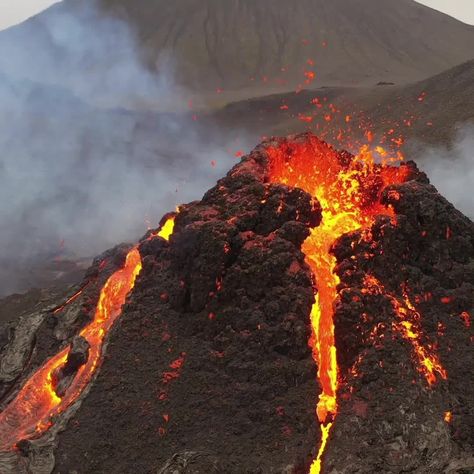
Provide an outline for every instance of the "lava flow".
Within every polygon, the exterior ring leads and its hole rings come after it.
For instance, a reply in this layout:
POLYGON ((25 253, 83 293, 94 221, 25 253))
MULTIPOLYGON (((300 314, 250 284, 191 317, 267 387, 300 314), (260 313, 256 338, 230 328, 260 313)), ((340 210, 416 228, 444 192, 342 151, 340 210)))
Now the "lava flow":
MULTIPOLYGON (((80 334, 88 343, 90 348, 86 363, 79 368, 65 394, 61 398, 56 391, 54 380, 54 376, 66 364, 71 348, 66 347, 50 359, 29 378, 17 395, 0 415, 0 451, 7 451, 13 449, 20 440, 29 439, 40 435, 52 426, 55 418, 73 404, 90 382, 100 362, 105 337, 115 321, 120 315, 128 294, 133 289, 136 279, 142 268, 141 256, 136 245, 127 254, 124 267, 111 275, 101 290, 94 317, 91 323, 82 329, 80 334)), ((172 232, 174 223, 174 216, 166 221, 158 235, 168 240, 172 232)))
POLYGON ((175 222, 175 216, 170 216, 165 222, 162 227, 156 234, 156 236, 158 236, 168 241, 172 234, 173 234, 175 222))
POLYGON ((334 270, 337 264, 336 259, 331 253, 331 247, 338 238, 347 233, 369 227, 377 215, 390 215, 394 212, 380 204, 380 193, 385 186, 402 182, 406 180, 404 167, 392 167, 375 164, 370 154, 365 153, 353 158, 347 166, 340 162, 341 156, 323 142, 313 138, 307 143, 296 142, 283 144, 278 147, 270 147, 267 151, 270 158, 270 177, 272 182, 300 188, 312 195, 322 205, 323 217, 321 225, 312 229, 302 248, 316 281, 317 291, 311 313, 313 336, 310 342, 318 369, 318 376, 323 390, 316 408, 322 431, 321 444, 318 456, 311 468, 311 474, 321 473, 321 461, 337 411, 338 368, 334 332, 333 305, 337 297, 337 287, 340 281, 334 270))
POLYGON ((392 324, 394 330, 402 336, 405 340, 409 341, 412 346, 417 364, 417 371, 423 375, 430 386, 437 382, 437 376, 445 380, 447 379, 447 373, 438 359, 433 348, 428 344, 426 347, 420 342, 421 338, 420 324, 421 316, 411 302, 405 290, 403 293, 403 301, 401 301, 387 291, 379 281, 371 275, 367 275, 365 279, 365 287, 363 293, 382 294, 389 298, 390 301, 398 320, 392 324))

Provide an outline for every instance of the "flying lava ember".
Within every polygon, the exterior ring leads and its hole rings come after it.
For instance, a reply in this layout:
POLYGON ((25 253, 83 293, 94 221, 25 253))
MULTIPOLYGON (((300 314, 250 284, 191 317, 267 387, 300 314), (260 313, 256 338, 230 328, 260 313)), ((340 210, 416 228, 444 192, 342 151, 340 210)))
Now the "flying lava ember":
MULTIPOLYGON (((100 364, 104 340, 116 320, 120 315, 127 296, 134 287, 136 279, 142 268, 141 256, 136 245, 127 254, 124 266, 110 276, 101 290, 93 320, 81 330, 80 335, 89 345, 87 361, 80 366, 65 393, 60 393, 55 383, 55 379, 60 370, 66 366, 72 347, 66 347, 50 359, 29 378, 13 400, 0 415, 0 451, 9 451, 20 441, 37 437, 50 428, 54 423, 55 418, 69 408, 78 398, 90 382, 100 364)), ((168 241, 173 231, 175 217, 170 217, 156 235, 168 241)), ((66 306, 80 295, 80 291, 67 301, 66 306)))
MULTIPOLYGON (((360 229, 368 231, 376 215, 387 215, 395 218, 393 210, 380 204, 381 191, 388 185, 403 183, 406 179, 406 168, 375 164, 371 154, 366 151, 343 164, 341 156, 324 143, 313 138, 303 144, 297 142, 269 148, 271 181, 303 189, 321 204, 323 211, 323 219, 320 225, 312 229, 302 248, 314 276, 317 289, 311 315, 313 334, 310 344, 318 367, 318 375, 322 390, 317 407, 317 414, 321 427, 321 443, 319 453, 311 468, 311 474, 321 473, 322 458, 337 412, 338 368, 333 319, 334 313, 333 307, 338 295, 337 288, 340 282, 335 270, 337 262, 330 249, 337 239, 346 234, 360 229)), ((435 358, 429 355, 419 342, 419 337, 415 332, 415 324, 406 319, 408 312, 419 316, 409 302, 404 305, 394 299, 394 306, 401 319, 397 326, 406 338, 412 342, 423 371, 430 384, 436 381, 435 372, 446 378, 446 373, 435 358)), ((376 287, 383 292, 384 288, 373 279, 370 288, 376 287)))

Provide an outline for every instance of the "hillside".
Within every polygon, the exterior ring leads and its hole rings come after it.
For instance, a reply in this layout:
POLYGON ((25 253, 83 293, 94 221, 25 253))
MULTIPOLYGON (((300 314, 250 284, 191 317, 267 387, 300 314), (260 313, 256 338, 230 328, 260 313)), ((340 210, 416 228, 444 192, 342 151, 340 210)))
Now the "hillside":
MULTIPOLYGON (((93 3, 82 0, 65 0, 29 21, 0 34, 0 69, 23 73, 22 66, 28 65, 28 75, 48 70, 49 80, 63 81, 71 67, 77 68, 77 73, 97 74, 97 70, 123 65, 133 47, 124 42, 124 27, 111 19, 115 17, 122 18, 135 34, 138 47, 136 53, 152 69, 168 74, 173 70, 175 82, 185 85, 202 95, 222 89, 227 100, 293 89, 304 83, 304 71, 317 74, 310 86, 368 86, 383 81, 406 83, 429 77, 472 58, 474 49, 474 28, 410 0, 331 0, 301 0, 294 2, 282 0, 182 0, 171 2, 167 0, 97 0, 99 7, 106 12, 106 21, 90 8, 93 3)), ((117 82, 132 81, 133 77, 121 77, 123 69, 117 71, 117 82)))
POLYGON ((473 473, 474 421, 472 410, 474 359, 472 316, 474 307, 474 223, 445 200, 413 162, 394 167, 364 163, 343 152, 336 152, 311 134, 264 141, 212 187, 201 200, 182 205, 136 243, 119 245, 95 258, 80 284, 62 293, 44 292, 0 300, 10 323, 0 323, 0 467, 2 474, 118 473, 193 474, 373 473, 462 474, 473 473))
POLYGON ((181 0, 177 2, 162 0, 139 0, 132 3, 122 0, 100 0, 103 5, 127 20, 136 30, 153 64, 161 51, 168 50, 177 58, 182 74, 190 82, 205 87, 238 88, 249 86, 256 89, 272 86, 279 88, 294 87, 301 82, 302 68, 312 69, 305 63, 309 57, 316 62, 314 69, 320 84, 333 85, 373 84, 383 80, 406 82, 429 76, 472 58, 474 47, 474 29, 440 13, 408 0, 395 1, 389 0, 300 0, 294 3, 283 0, 181 0), (267 84, 261 84, 263 77, 269 78, 267 84))
POLYGON ((402 135, 411 146, 414 141, 438 145, 449 145, 459 128, 465 124, 474 121, 474 59, 450 69, 430 78, 405 85, 384 85, 362 88, 321 88, 290 93, 278 94, 232 103, 213 114, 212 120, 225 125, 230 129, 239 126, 243 127, 241 116, 247 117, 245 128, 250 133, 261 135, 273 135, 293 133, 309 129, 321 134, 330 141, 339 145, 336 138, 340 130, 350 130, 349 139, 361 139, 366 131, 371 130, 381 137, 392 129, 394 136, 402 135), (348 116, 352 118, 350 123, 345 122, 348 116))

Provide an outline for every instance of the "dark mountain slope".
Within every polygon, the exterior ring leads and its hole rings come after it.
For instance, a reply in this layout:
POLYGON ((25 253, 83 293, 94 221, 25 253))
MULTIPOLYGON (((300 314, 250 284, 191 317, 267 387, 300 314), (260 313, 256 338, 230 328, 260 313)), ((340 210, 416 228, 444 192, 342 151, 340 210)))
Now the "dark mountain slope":
POLYGON ((233 88, 251 84, 248 80, 252 77, 257 81, 266 75, 271 81, 279 77, 293 87, 301 80, 301 70, 308 58, 316 60, 315 69, 322 84, 369 84, 385 79, 400 81, 420 79, 471 58, 474 50, 474 29, 442 14, 408 0, 394 2, 390 0, 334 0, 330 2, 322 0, 301 0, 297 2, 282 0, 182 0, 177 2, 141 0, 132 3, 121 0, 100 0, 103 5, 129 21, 136 29, 152 60, 156 60, 159 52, 168 49, 174 52, 187 79, 205 86, 216 85, 226 88, 233 88), (281 68, 288 70, 282 73, 281 68))
MULTIPOLYGON (((304 68, 316 72, 316 84, 333 85, 372 85, 379 81, 408 82, 424 78, 472 58, 474 47, 474 28, 410 0, 331 0, 301 0, 297 2, 282 0, 182 0, 171 2, 167 0, 98 0, 98 5, 107 12, 107 17, 119 16, 136 32, 142 56, 152 69, 162 70, 171 58, 178 83, 183 83, 202 93, 221 88, 237 97, 243 90, 248 97, 273 90, 289 90, 302 82, 304 68), (315 61, 314 66, 307 64, 308 58, 315 61)), ((72 64, 79 53, 86 72, 108 65, 94 62, 99 57, 81 46, 78 51, 64 49, 64 37, 75 38, 77 27, 60 31, 51 27, 51 17, 71 14, 97 35, 97 30, 109 28, 122 34, 118 25, 97 23, 97 16, 89 11, 91 3, 84 0, 66 0, 28 22, 0 35, 0 50, 4 50, 4 44, 14 44, 27 33, 28 47, 17 50, 16 60, 36 67, 40 64, 56 64, 48 55, 64 56, 64 64, 72 64)), ((112 57, 120 51, 122 44, 110 40, 110 34, 102 47, 112 57)), ((96 50, 101 48, 92 41, 96 50)))
MULTIPOLYGON (((1 474, 92 473, 154 473, 158 474, 213 473, 308 473, 310 463, 316 459, 325 425, 329 434, 323 453, 321 474, 383 473, 464 474, 472 471, 474 381, 468 376, 474 369, 472 316, 474 280, 474 224, 454 208, 437 191, 411 161, 398 169, 351 163, 350 154, 336 152, 315 137, 307 134, 268 141, 242 160, 200 200, 180 207, 170 240, 151 230, 136 247, 121 245, 97 258, 69 300, 51 295, 17 320, 0 340, 0 467, 1 474), (318 355, 314 358, 310 346, 337 356, 337 413, 316 417, 316 404, 325 387, 318 355), (355 219, 361 212, 377 212, 365 228, 342 234, 330 245, 306 245, 328 235, 325 217, 344 218, 350 208, 355 219), (307 169, 301 184, 331 198, 324 216, 317 197, 293 186, 307 169), (334 322, 334 346, 322 331, 324 314, 334 322), (328 314, 320 303, 332 281, 336 285, 328 314), (318 271, 331 264, 339 280, 318 271), (313 302, 320 310, 321 317, 311 318, 313 302), (92 366, 94 375, 86 380, 83 376, 92 366), (136 281, 130 272, 140 267, 136 281), (353 186, 346 186, 349 169, 353 186), (93 337, 101 330, 106 339, 93 337)), ((18 302, 9 306, 14 319, 18 302)))
POLYGON ((459 127, 474 120, 474 60, 457 66, 428 79, 405 85, 395 86, 380 86, 364 88, 322 88, 295 93, 277 94, 230 104, 216 113, 213 119, 232 128, 239 124, 243 115, 247 117, 246 127, 250 131, 263 135, 275 135, 300 131, 310 128, 323 134, 330 142, 337 142, 336 138, 340 130, 351 129, 350 136, 352 140, 361 138, 368 129, 374 132, 380 137, 393 128, 395 136, 402 135, 406 141, 411 139, 436 145, 446 145, 450 143, 459 127), (318 108, 313 102, 316 97, 322 106, 318 108), (351 116, 351 125, 346 123, 346 116, 351 116), (329 114, 332 121, 326 121, 329 114))

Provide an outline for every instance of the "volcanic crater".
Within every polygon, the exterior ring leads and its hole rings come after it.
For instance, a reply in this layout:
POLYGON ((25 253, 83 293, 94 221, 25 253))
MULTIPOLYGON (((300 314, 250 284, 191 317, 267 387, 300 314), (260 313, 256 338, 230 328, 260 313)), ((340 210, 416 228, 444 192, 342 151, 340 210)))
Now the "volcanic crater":
POLYGON ((357 156, 337 151, 311 134, 268 139, 247 156, 197 202, 186 204, 163 218, 159 230, 149 231, 137 245, 122 244, 97 258, 78 287, 72 288, 67 298, 40 302, 20 315, 11 314, 12 324, 0 328, 0 472, 11 473, 334 473, 465 473, 474 471, 474 360, 471 318, 474 302, 474 224, 442 197, 413 162, 376 164, 367 153, 357 156))

